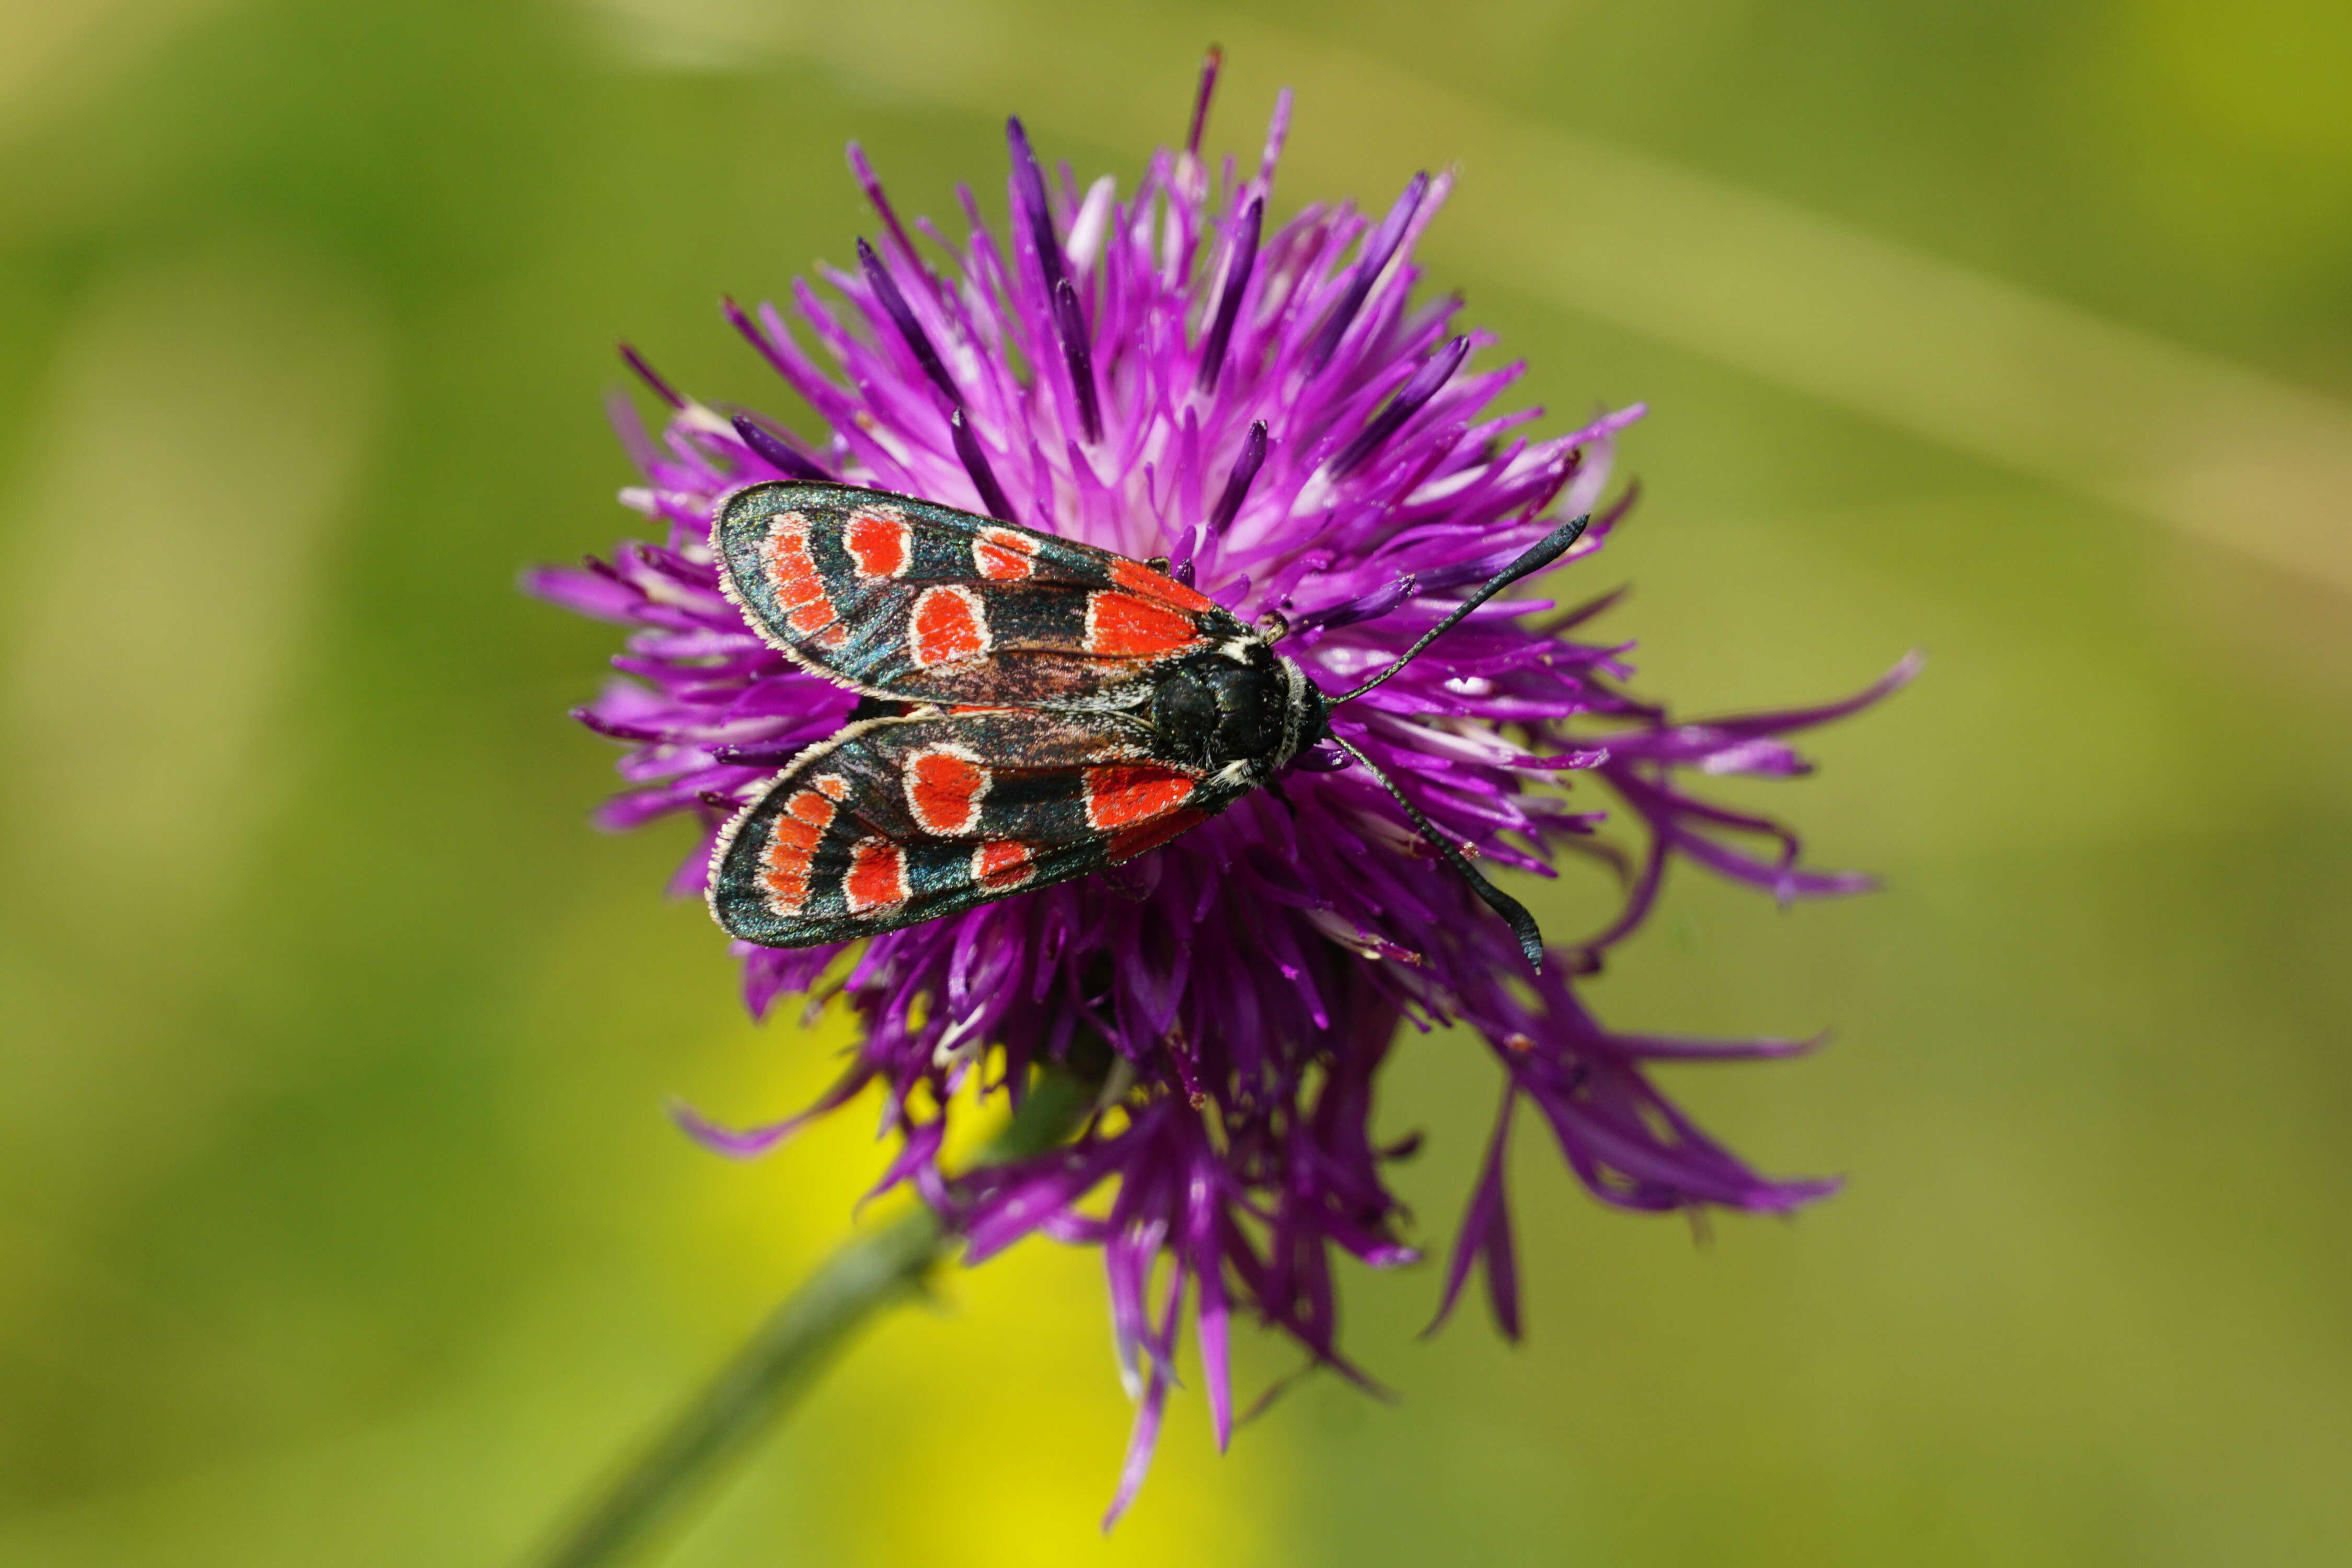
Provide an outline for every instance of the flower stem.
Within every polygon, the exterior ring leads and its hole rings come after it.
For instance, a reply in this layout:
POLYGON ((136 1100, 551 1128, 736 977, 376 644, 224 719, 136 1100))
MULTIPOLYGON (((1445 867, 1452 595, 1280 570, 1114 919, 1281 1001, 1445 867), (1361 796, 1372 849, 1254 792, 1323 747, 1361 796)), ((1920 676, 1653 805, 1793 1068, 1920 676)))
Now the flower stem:
MULTIPOLYGON (((919 1205, 909 1214, 845 1244, 793 1292, 651 1447, 590 1507, 555 1549, 538 1560, 543 1568, 595 1568, 620 1562, 686 1508, 808 1390, 836 1352, 878 1310, 918 1293, 927 1271, 950 1250, 952 1241, 930 1208, 919 1205)), ((978 1164, 1001 1163, 1042 1152, 1065 1140, 1083 1121, 1096 1091, 1071 1076, 1050 1071, 1038 1075, 1011 1121, 979 1156, 978 1164)))

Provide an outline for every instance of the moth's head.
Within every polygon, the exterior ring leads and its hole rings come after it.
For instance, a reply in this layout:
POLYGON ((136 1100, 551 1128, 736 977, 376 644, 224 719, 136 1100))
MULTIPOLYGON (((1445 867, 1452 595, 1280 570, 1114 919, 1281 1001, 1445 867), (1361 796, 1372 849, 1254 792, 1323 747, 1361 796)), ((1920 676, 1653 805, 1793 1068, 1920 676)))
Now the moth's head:
POLYGON ((1323 693, 1305 673, 1297 661, 1284 656, 1278 662, 1287 685, 1285 734, 1277 766, 1325 738, 1328 731, 1328 705, 1323 693))

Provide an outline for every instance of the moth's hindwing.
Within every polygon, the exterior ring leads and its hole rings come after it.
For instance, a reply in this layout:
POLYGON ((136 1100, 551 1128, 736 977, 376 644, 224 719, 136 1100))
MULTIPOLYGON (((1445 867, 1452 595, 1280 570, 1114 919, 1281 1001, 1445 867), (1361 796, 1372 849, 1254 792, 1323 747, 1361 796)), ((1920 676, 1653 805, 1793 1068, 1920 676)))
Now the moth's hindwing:
POLYGON ((902 496, 831 484, 780 482, 752 486, 730 496, 713 524, 712 547, 727 590, 769 642, 804 666, 868 694, 922 703, 1081 706, 1169 661, 1248 634, 1244 626, 1215 603, 1140 563, 1071 541, 902 496))
POLYGON ((1115 715, 1017 708, 875 719, 851 725, 795 760, 722 834, 713 858, 709 891, 713 913, 731 935, 767 946, 797 947, 838 942, 938 918, 1131 858, 1165 843, 1231 805, 1247 787, 1151 753, 1138 728, 1115 715))

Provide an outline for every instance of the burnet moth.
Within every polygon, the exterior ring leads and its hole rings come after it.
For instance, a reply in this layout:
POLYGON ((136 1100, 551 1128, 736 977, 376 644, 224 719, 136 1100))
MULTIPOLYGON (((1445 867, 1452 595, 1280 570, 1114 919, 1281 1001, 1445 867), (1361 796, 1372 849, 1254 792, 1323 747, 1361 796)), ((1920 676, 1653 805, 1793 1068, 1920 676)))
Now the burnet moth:
POLYGON ((1402 656, 1346 693, 1326 694, 1274 647, 1280 626, 1253 627, 1152 563, 910 497, 835 484, 791 480, 753 485, 730 495, 715 518, 711 543, 724 590, 765 639, 796 664, 866 698, 837 733, 801 752, 719 836, 708 895, 717 921, 735 937, 774 948, 830 944, 935 919, 1126 861, 1171 841, 1271 780, 1309 746, 1328 742, 1380 782, 1441 858, 1510 924, 1531 966, 1541 967, 1541 935, 1527 910, 1484 878, 1367 757, 1328 729, 1328 710, 1369 693, 1503 587, 1551 563, 1575 542, 1588 520, 1566 521, 1461 603, 1402 656))

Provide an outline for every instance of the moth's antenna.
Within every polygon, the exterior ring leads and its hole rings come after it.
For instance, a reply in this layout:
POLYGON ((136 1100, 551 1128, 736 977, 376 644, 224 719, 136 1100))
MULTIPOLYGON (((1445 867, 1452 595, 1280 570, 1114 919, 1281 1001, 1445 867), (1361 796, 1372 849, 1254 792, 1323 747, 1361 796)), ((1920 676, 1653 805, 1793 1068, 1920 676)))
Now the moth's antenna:
POLYGON ((1360 751, 1334 734, 1326 737, 1357 761, 1397 802, 1421 834, 1430 842, 1443 859, 1468 883, 1478 897, 1508 922, 1531 968, 1539 973, 1542 967, 1543 945, 1540 931, 1532 916, 1521 904, 1487 880, 1455 845, 1443 836, 1401 789, 1360 751))
POLYGON ((1574 543, 1590 522, 1590 513, 1565 523, 1520 555, 1415 642, 1406 652, 1352 690, 1327 700, 1335 704, 1361 697, 1391 679, 1437 638, 1508 585, 1550 564, 1574 543))

